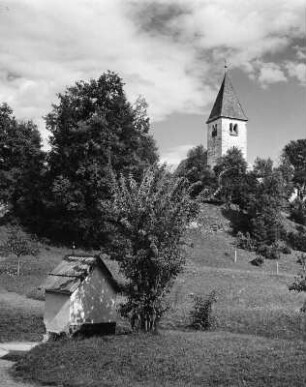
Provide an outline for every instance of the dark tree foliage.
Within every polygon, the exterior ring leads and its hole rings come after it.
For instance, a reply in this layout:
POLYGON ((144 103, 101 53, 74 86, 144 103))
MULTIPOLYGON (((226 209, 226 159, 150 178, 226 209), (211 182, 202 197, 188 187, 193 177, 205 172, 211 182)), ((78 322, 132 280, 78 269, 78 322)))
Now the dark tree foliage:
POLYGON ((290 198, 294 192, 293 175, 293 168, 288 158, 283 156, 282 155, 280 165, 276 168, 275 169, 277 170, 281 173, 283 181, 284 199, 287 203, 288 204, 290 198))
POLYGON ((299 232, 290 232, 285 235, 286 240, 293 249, 301 251, 306 252, 306 230, 303 228, 301 228, 297 231, 299 232))
POLYGON ((40 199, 41 191, 40 182, 43 169, 44 155, 41 149, 41 138, 38 129, 31 121, 23 122, 18 122, 13 115, 12 109, 6 104, 0 105, 0 202, 8 205, 11 215, 19 217, 22 222, 28 224, 36 221, 40 210, 40 199))
POLYGON ((244 179, 245 184, 243 193, 242 194, 242 199, 239 204, 240 211, 242 211, 246 216, 248 220, 247 229, 242 231, 248 231, 258 244, 263 244, 270 245, 277 242, 280 239, 282 230, 281 211, 283 204, 283 181, 281 173, 276 170, 272 170, 259 178, 258 175, 258 170, 248 172, 246 179, 244 179))
POLYGON ((219 189, 219 194, 222 200, 229 203, 239 204, 243 185, 245 184, 244 180, 246 175, 247 168, 247 164, 240 149, 233 147, 232 149, 228 150, 226 154, 220 158, 218 164, 214 167, 214 171, 217 177, 219 189))
POLYGON ((204 190, 210 191, 212 187, 215 188, 216 184, 215 178, 210 168, 207 164, 207 152, 202 145, 200 145, 190 149, 187 155, 187 158, 180 163, 175 173, 178 176, 186 178, 190 185, 192 185, 191 194, 192 197, 196 197, 204 190))
POLYGON ((253 170, 249 171, 242 170, 239 179, 239 184, 235 185, 237 189, 235 199, 235 204, 237 204, 240 212, 239 221, 234 224, 237 233, 239 243, 242 236, 248 235, 251 242, 257 252, 269 258, 278 258, 279 242, 283 234, 283 229, 281 211, 283 209, 285 197, 284 190, 284 177, 279 169, 273 168, 273 162, 269 159, 266 160, 257 158, 255 162, 253 170))
POLYGON ((264 159, 257 157, 254 162, 253 168, 253 172, 258 178, 262 178, 264 177, 272 174, 273 166, 273 162, 270 158, 266 159, 264 159))
POLYGON ((158 157, 155 143, 149 132, 149 120, 146 113, 146 105, 144 101, 139 99, 133 107, 128 101, 123 88, 124 84, 117 74, 110 72, 88 82, 81 81, 66 89, 64 93, 58 94, 59 102, 46 117, 47 128, 52 132, 48 177, 49 194, 45 202, 46 212, 48 221, 47 228, 49 235, 65 241, 75 241, 79 244, 91 246, 97 246, 104 241, 110 231, 108 221, 111 215, 109 211, 109 203, 111 196, 109 182, 111 171, 116 174, 133 175, 137 182, 140 179, 143 171, 147 166, 157 161, 158 157))
POLYGON ((290 205, 290 212, 292 220, 293 220, 298 223, 306 226, 306 200, 304 200, 304 201, 298 198, 297 198, 291 202, 290 205))
POLYGON ((295 221, 301 224, 306 224, 306 139, 301 139, 294 141, 292 141, 283 148, 282 161, 280 167, 286 174, 287 178, 288 196, 288 199, 295 190, 296 197, 292 203, 291 201, 290 208, 291 218, 295 221))
POLYGON ((306 200, 306 139, 298 139, 300 140, 292 141, 284 147, 283 154, 284 159, 289 162, 293 170, 293 175, 292 180, 294 187, 297 191, 298 198, 303 201, 306 200))

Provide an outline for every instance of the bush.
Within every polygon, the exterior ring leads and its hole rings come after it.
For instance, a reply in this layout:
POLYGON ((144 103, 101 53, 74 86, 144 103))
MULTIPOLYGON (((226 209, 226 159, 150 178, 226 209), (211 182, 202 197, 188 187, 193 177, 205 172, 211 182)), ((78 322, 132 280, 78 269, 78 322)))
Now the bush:
POLYGON ((291 219, 294 221, 303 225, 306 225, 306 203, 299 199, 297 199, 292 202, 291 204, 290 211, 291 219))
POLYGON ((263 257, 259 256, 249 262, 251 263, 251 264, 255 266, 261 266, 264 262, 264 261, 263 257))
POLYGON ((257 253, 268 259, 279 259, 279 251, 280 251, 277 245, 275 244, 269 246, 265 244, 264 244, 257 246, 257 253))
POLYGON ((215 329, 217 325, 217 321, 213 313, 213 304, 217 302, 218 298, 217 297, 216 291, 212 291, 207 297, 197 296, 194 297, 194 306, 190 313, 191 322, 189 327, 198 330, 210 330, 215 329))
POLYGON ((304 272, 305 273, 300 273, 295 279, 294 283, 289 286, 289 290, 294 290, 298 292, 302 292, 302 291, 306 292, 306 273, 304 272))
POLYGON ((302 266, 302 270, 305 271, 306 271, 306 254, 301 254, 298 256, 297 263, 298 263, 302 266))
POLYGON ((241 248, 248 251, 254 251, 255 247, 255 243, 251 237, 249 232, 246 232, 246 234, 243 234, 240 230, 237 234, 236 239, 236 243, 237 247, 241 248))
MULTIPOLYGON (((297 261, 301 266, 302 267, 300 272, 296 278, 295 276, 295 279, 294 283, 289 286, 289 290, 294 290, 298 292, 306 292, 306 254, 300 254, 297 261)), ((306 304, 304 304, 304 306, 302 309, 305 307, 306 307, 306 304)))
POLYGON ((304 230, 301 230, 297 233, 291 232, 287 233, 286 238, 287 241, 291 247, 295 250, 306 252, 306 235, 304 230))
POLYGON ((283 246, 281 249, 281 252, 284 254, 291 254, 292 250, 287 246, 283 246))

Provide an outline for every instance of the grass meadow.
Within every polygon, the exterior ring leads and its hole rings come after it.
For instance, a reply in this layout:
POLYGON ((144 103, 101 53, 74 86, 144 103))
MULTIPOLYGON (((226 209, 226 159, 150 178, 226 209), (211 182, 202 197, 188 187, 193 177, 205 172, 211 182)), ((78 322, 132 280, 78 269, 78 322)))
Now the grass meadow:
POLYGON ((72 386, 89 386, 93 387, 110 386, 195 386, 274 386, 302 387, 306 384, 305 361, 306 343, 286 340, 274 340, 252 335, 241 335, 224 332, 184 332, 167 330, 155 335, 136 334, 81 340, 47 343, 33 349, 28 356, 15 365, 15 374, 26 376, 28 380, 33 380, 51 385, 72 386))
MULTIPOLYGON (((276 261, 266 260, 262 267, 256 267, 250 264, 255 254, 238 249, 235 262, 235 239, 231 236, 230 221, 223 216, 220 208, 206 205, 198 221, 189 231, 189 245, 185 270, 177 279, 168 297, 170 307, 161 322, 159 333, 155 335, 131 334, 52 342, 37 346, 15 365, 14 374, 28 380, 48 384, 74 387, 79 386, 265 386, 306 386, 306 317, 300 310, 306 295, 289 292, 288 288, 299 269, 297 262, 297 252, 281 256, 276 274, 276 261), (213 290, 217 291, 218 300, 213 309, 217 322, 217 330, 206 332, 191 331, 188 327, 190 311, 196 295, 206 296, 213 290)), ((46 247, 41 249, 40 258, 25 260, 21 278, 6 273, 15 266, 14 260, 8 259, 0 261, 0 287, 20 295, 30 302, 37 302, 30 313, 27 308, 14 308, 3 300, 0 289, 0 305, 6 313, 0 315, 0 340, 35 340, 41 336, 43 328, 42 322, 43 302, 31 299, 42 300, 42 293, 36 289, 50 271, 70 249, 46 247)), ((107 262, 111 269, 116 270, 113 262, 107 262)))

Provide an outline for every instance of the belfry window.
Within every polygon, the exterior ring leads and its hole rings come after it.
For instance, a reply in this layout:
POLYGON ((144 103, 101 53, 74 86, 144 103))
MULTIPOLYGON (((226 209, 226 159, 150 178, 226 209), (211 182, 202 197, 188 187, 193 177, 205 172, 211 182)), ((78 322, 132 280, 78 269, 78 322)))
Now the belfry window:
POLYGON ((217 135, 217 124, 213 124, 212 127, 212 137, 216 137, 217 135))
POLYGON ((238 136, 238 124, 236 124, 230 123, 229 127, 229 131, 230 135, 234 136, 238 136))

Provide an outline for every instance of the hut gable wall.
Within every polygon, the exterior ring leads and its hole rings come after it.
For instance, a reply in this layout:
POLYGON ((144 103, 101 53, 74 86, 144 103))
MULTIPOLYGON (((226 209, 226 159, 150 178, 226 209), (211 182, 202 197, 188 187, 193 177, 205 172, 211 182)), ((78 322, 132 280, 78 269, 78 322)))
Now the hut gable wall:
POLYGON ((115 301, 116 303, 116 293, 111 285, 100 269, 96 267, 79 286, 77 290, 71 295, 70 322, 73 325, 78 325, 84 323, 101 323, 112 322, 116 320, 115 301))
POLYGON ((69 324, 70 312, 70 299, 69 295, 65 294, 57 293, 46 292, 45 306, 44 321, 46 328, 46 330, 52 332, 59 333, 66 330, 69 324))

